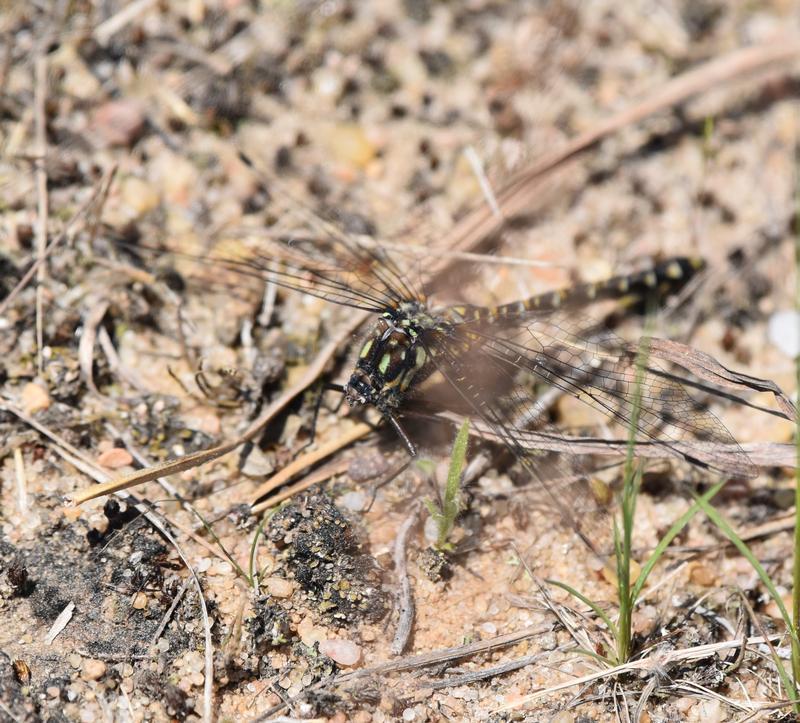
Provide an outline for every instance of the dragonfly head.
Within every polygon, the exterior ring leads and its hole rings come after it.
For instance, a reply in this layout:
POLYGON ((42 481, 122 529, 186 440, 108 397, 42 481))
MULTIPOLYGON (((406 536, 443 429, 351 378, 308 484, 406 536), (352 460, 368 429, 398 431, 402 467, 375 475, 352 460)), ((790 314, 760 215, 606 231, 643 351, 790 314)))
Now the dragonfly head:
POLYGON ((345 388, 345 398, 352 407, 371 403, 380 409, 397 405, 409 388, 416 375, 425 364, 427 355, 420 339, 420 330, 407 317, 397 318, 386 313, 375 325, 363 343, 356 366, 345 388))
POLYGON ((367 404, 374 404, 376 397, 376 391, 367 373, 360 368, 356 368, 344 388, 345 399, 351 407, 361 406, 367 404))

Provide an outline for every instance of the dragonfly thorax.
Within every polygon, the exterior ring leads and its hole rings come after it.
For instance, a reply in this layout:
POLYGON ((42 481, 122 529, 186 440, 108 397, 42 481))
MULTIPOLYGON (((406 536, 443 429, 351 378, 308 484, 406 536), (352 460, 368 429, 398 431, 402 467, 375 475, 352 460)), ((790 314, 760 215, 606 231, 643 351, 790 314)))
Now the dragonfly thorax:
POLYGON ((428 361, 428 356, 421 339, 429 318, 422 318, 408 314, 387 312, 380 317, 363 342, 356 365, 344 390, 346 399, 351 406, 370 404, 384 410, 398 405, 415 380, 420 378, 428 361))

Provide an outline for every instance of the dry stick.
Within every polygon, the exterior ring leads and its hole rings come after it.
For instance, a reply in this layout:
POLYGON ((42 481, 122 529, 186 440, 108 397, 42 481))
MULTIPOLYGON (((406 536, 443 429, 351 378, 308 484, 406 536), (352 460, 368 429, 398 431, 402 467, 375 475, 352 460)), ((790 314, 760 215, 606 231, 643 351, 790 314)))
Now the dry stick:
POLYGON ((400 581, 400 592, 399 596, 400 612, 397 629, 390 649, 393 655, 400 655, 406 646, 412 630, 415 610, 412 590, 407 569, 406 548, 409 535, 417 521, 420 509, 420 503, 418 499, 412 506, 410 513, 400 527, 395 540, 394 551, 394 560, 396 573, 400 581))
POLYGON ((21 293, 58 245, 68 237, 79 220, 83 218, 101 194, 105 185, 109 183, 116 168, 112 168, 98 183, 90 197, 83 203, 73 215, 62 232, 49 244, 42 255, 38 256, 36 260, 5 299, 0 304, 0 314, 3 314, 17 296, 21 293))
POLYGON ((65 498, 65 502, 70 505, 78 505, 97 497, 117 492, 142 483, 187 470, 218 458, 234 450, 242 444, 256 438, 268 422, 315 381, 344 339, 349 336, 367 316, 367 312, 359 312, 335 338, 328 343, 297 382, 274 402, 237 438, 216 447, 201 451, 114 479, 106 483, 85 488, 65 498))
POLYGON ((123 364, 105 327, 100 326, 97 337, 101 348, 107 359, 111 372, 116 374, 124 380, 129 385, 133 388, 141 392, 150 392, 147 386, 132 369, 123 364))
POLYGON ((175 596, 169 608, 164 615, 158 627, 152 637, 150 642, 151 646, 156 644, 169 622, 174 612, 192 581, 192 578, 187 578, 175 596))
POLYGON ((311 474, 277 494, 273 495, 258 503, 252 506, 250 510, 251 514, 257 516, 266 510, 276 506, 283 501, 314 485, 322 482, 334 476, 345 472, 349 466, 349 461, 343 459, 338 462, 333 462, 311 474))
POLYGON ((503 675, 528 666, 540 659, 551 654, 550 650, 522 657, 491 667, 454 676, 440 680, 427 682, 420 688, 420 692, 470 684, 491 677, 503 675))
MULTIPOLYGON (((398 672, 441 664, 459 659, 497 650, 552 631, 553 625, 544 626, 532 626, 513 632, 465 645, 446 648, 420 654, 406 656, 399 659, 387 661, 368 668, 364 668, 341 674, 331 679, 321 680, 305 690, 306 695, 337 685, 353 682, 366 677, 394 672, 398 672)), ((255 721, 272 720, 271 716, 286 707, 286 703, 282 702, 262 713, 255 721)))
POLYGON ((364 423, 358 423, 343 435, 296 459, 258 487, 251 495, 250 505, 254 506, 260 498, 282 485, 297 473, 313 465, 344 447, 362 438, 372 431, 372 427, 364 423))
MULTIPOLYGON (((46 156, 47 151, 45 107, 47 84, 47 60, 43 52, 35 60, 35 89, 34 102, 36 149, 37 157, 35 163, 37 198, 36 253, 38 259, 45 259, 47 245, 48 207, 46 156)), ((43 373, 43 347, 44 343, 43 324, 44 287, 47 277, 46 266, 43 262, 37 269, 36 314, 37 367, 39 374, 43 373)))
MULTIPOLYGON (((627 125, 637 123, 658 112, 679 104, 711 88, 780 63, 790 61, 800 55, 800 41, 796 38, 788 38, 783 42, 759 45, 735 51, 676 77, 663 85, 657 91, 640 102, 598 123, 596 127, 580 135, 565 146, 516 174, 496 193, 497 200, 503 214, 507 218, 524 210, 535 200, 536 182, 541 181, 543 176, 627 125)), ((503 222, 483 204, 467 215, 446 234, 442 245, 453 250, 471 249, 482 239, 499 230, 503 222)))
MULTIPOLYGON (((743 645, 753 646, 767 642, 764 637, 758 636, 739 640, 733 640, 675 650, 648 658, 633 661, 594 673, 574 678, 538 691, 512 703, 502 706, 494 711, 496 713, 519 708, 538 699, 569 688, 598 680, 615 678, 629 672, 656 673, 672 664, 707 659, 727 650, 737 648, 743 645)), ((781 635, 772 635, 769 639, 779 639, 781 635)))
POLYGON ((83 323, 83 332, 80 339, 78 352, 79 366, 83 377, 88 389, 98 396, 102 396, 96 386, 93 377, 93 351, 97 335, 97 330, 102 322, 110 303, 107 299, 101 299, 91 308, 83 323))
POLYGON ((157 3, 157 0, 134 0, 134 1, 122 7, 120 11, 95 27, 93 33, 94 38, 99 44, 104 46, 108 44, 112 37, 129 23, 137 19, 151 7, 157 3))

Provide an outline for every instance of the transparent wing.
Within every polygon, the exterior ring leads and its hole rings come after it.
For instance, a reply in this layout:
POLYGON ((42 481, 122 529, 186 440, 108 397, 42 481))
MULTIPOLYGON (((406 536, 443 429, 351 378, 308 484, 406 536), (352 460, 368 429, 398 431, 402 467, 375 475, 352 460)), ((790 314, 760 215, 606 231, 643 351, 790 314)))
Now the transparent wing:
MULTIPOLYGON (((656 456, 672 456, 728 475, 755 476, 755 468, 729 432, 704 404, 690 395, 676 373, 660 368, 654 358, 645 352, 637 364, 638 349, 609 331, 598 329, 579 331, 573 314, 550 313, 529 318, 516 325, 490 329, 474 325, 457 328, 453 343, 481 349, 481 355, 470 354, 482 365, 498 370, 509 380, 525 374, 580 399, 628 431, 634 425, 638 441, 656 451, 656 456)), ((500 422, 520 434, 523 440, 532 420, 539 412, 529 392, 514 391, 506 398, 507 410, 496 423, 500 422)))
POLYGON ((586 465, 554 431, 553 444, 532 445, 528 430, 515 426, 515 420, 532 417, 537 411, 531 390, 518 383, 517 368, 465 337, 438 333, 424 342, 432 360, 455 394, 476 420, 474 427, 484 438, 505 444, 537 484, 546 503, 558 512, 568 526, 576 530, 589 548, 600 554, 608 551, 608 536, 610 529, 606 514, 602 511, 586 485, 586 465))
POLYGON ((378 312, 397 307, 402 301, 417 298, 389 255, 374 248, 363 246, 352 240, 338 240, 334 243, 328 243, 329 239, 301 239, 285 236, 278 240, 260 243, 253 252, 239 248, 235 253, 219 252, 201 260, 203 264, 225 269, 236 274, 262 279, 282 287, 313 295, 337 304, 378 312))

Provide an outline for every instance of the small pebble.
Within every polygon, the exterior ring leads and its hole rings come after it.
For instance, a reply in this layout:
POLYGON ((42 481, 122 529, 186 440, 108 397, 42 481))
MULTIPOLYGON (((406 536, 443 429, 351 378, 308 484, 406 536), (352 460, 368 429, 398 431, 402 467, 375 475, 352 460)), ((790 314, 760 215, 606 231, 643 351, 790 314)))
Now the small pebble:
POLYGON ((784 310, 774 313, 769 319, 767 332, 769 341, 788 357, 793 358, 800 356, 800 316, 796 310, 784 310))
POLYGON ((351 641, 338 639, 320 640, 319 647, 319 651, 333 660, 341 666, 354 666, 361 660, 361 647, 351 641))
POLYGON ((81 677, 87 681, 93 681, 98 680, 106 673, 106 665, 103 661, 92 659, 88 659, 84 661, 81 672, 81 677))
POLYGON ((72 668, 78 669, 82 666, 83 660, 81 656, 77 653, 73 653, 68 656, 67 660, 69 664, 72 668))
POLYGON ((298 624, 296 628, 297 633, 301 640, 305 645, 310 646, 317 642, 326 640, 327 631, 323 628, 315 625, 309 617, 304 617, 298 624))
POLYGON ((46 410, 50 406, 51 402, 48 392, 39 385, 33 382, 29 382, 23 389, 21 395, 21 404, 25 412, 29 414, 34 414, 40 411, 46 410))
POLYGON ((146 119, 143 107, 138 101, 129 98, 107 102, 102 105, 95 111, 90 125, 93 133, 107 146, 118 146, 123 147, 132 145, 140 136, 144 130, 146 119))
POLYGON ((706 565, 698 564, 693 566, 690 573, 690 580, 694 583, 706 587, 710 587, 714 585, 716 581, 716 575, 713 569, 706 565))
POLYGON ((132 606, 135 609, 141 610, 146 608, 147 604, 147 595, 142 592, 137 592, 133 599, 132 606))
POLYGON ((102 466, 109 469, 118 469, 133 464, 133 457, 126 449, 114 447, 103 452, 97 457, 97 463, 102 466))
POLYGON ((333 128, 327 139, 331 155, 337 162, 358 168, 364 168, 375 156, 377 150, 368 138, 363 128, 353 124, 339 124, 333 128))
POLYGON ((294 587, 291 581, 278 577, 269 577, 264 582, 266 588, 270 595, 277 598, 286 598, 291 597, 294 587))
POLYGON ((363 492, 357 491, 350 491, 337 498, 337 504, 342 508, 354 512, 359 512, 365 509, 366 505, 366 498, 363 492))
POLYGON ((122 181, 120 193, 122 199, 125 203, 134 213, 137 217, 142 216, 155 209, 159 206, 160 201, 160 197, 153 185, 140 178, 133 176, 129 176, 122 181))

